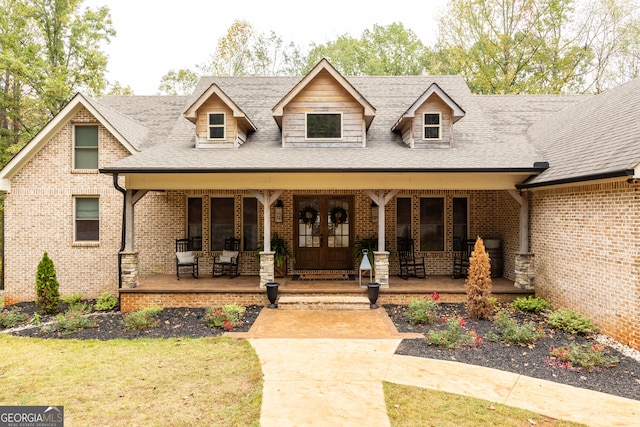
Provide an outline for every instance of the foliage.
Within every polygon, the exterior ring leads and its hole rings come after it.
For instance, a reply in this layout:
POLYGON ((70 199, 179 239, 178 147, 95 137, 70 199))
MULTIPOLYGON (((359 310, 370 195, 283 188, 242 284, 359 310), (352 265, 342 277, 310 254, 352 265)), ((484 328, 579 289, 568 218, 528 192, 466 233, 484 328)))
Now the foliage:
POLYGON ((551 362, 555 364, 559 362, 564 363, 564 367, 571 368, 579 366, 585 368, 589 372, 600 366, 609 367, 616 366, 619 361, 618 357, 611 355, 607 347, 603 345, 581 344, 572 343, 558 348, 551 348, 551 362))
POLYGON ((0 327, 1 329, 14 327, 17 324, 26 320, 28 316, 26 314, 22 314, 19 309, 13 308, 8 309, 4 308, 0 313, 0 327))
POLYGON ((108 311, 114 309, 118 303, 118 299, 112 295, 108 292, 103 292, 99 297, 94 305, 94 309, 98 311, 108 311))
POLYGON ((36 276, 36 304, 41 312, 47 314, 51 314, 57 312, 59 305, 59 284, 56 277, 56 273, 53 261, 48 256, 47 252, 44 252, 43 256, 38 266, 36 276))
POLYGON ((420 298, 411 300, 408 306, 408 312, 405 313, 405 317, 413 324, 431 324, 436 320, 440 308, 438 302, 440 296, 436 291, 430 295, 424 295, 420 298))
POLYGON ((544 337, 544 333, 540 327, 537 327, 535 323, 531 322, 520 324, 510 316, 508 310, 502 310, 498 312, 494 324, 498 327, 499 333, 492 333, 487 335, 486 338, 492 341, 502 341, 514 344, 531 344, 537 340, 544 337))
POLYGON ((140 330, 149 329, 157 326, 160 321, 157 317, 162 311, 162 307, 147 307, 139 310, 127 313, 123 317, 125 327, 130 330, 140 330))
POLYGON ((378 250, 378 240, 377 236, 373 235, 367 238, 363 238, 356 241, 354 247, 354 256, 358 265, 362 258, 363 254, 363 250, 367 250, 367 256, 372 267, 374 266, 374 252, 378 250))
POLYGON ((199 76, 196 72, 186 69, 180 69, 178 70, 171 70, 161 78, 160 85, 158 89, 161 94, 172 95, 187 95, 192 93, 198 82, 199 76))
POLYGON ((478 336, 475 330, 472 331, 468 331, 464 329, 466 322, 464 318, 460 317, 453 317, 451 318, 444 318, 442 319, 445 324, 445 329, 441 330, 437 330, 433 329, 429 331, 426 338, 429 343, 449 349, 455 349, 464 346, 477 346, 482 344, 482 338, 478 336))
POLYGON ((581 314, 568 309, 560 309, 548 314, 547 321, 549 324, 557 329, 568 332, 572 334, 585 335, 596 332, 597 328, 591 321, 589 318, 581 314))
POLYGON ((539 313, 544 310, 550 307, 550 303, 542 298, 530 295, 526 297, 520 297, 513 301, 511 304, 513 308, 523 313, 539 313))
POLYGON ((245 307, 233 304, 222 306, 215 306, 207 309, 205 315, 205 321, 209 327, 222 328, 227 331, 229 331, 236 327, 242 326, 242 322, 241 320, 245 312, 245 307))
POLYGON ((61 301, 66 304, 71 306, 72 305, 78 304, 82 299, 82 294, 83 293, 79 292, 78 293, 74 293, 69 295, 62 295, 60 298, 61 301))
MULTIPOLYGON (((287 242, 276 233, 274 233, 271 238, 271 249, 274 253, 274 259, 275 265, 280 269, 283 265, 285 260, 288 258, 295 260, 294 254, 288 249, 287 242)), ((262 242, 257 246, 257 251, 260 252, 264 251, 264 243, 262 242)))
POLYGON ((65 334, 76 332, 86 328, 95 326, 93 320, 89 317, 90 309, 88 309, 84 303, 82 304, 76 303, 71 305, 69 309, 64 313, 58 314, 52 324, 46 326, 45 329, 48 332, 54 332, 59 331, 65 334))
POLYGON ((494 308, 492 302, 490 301, 492 284, 490 272, 490 263, 489 258, 484 246, 482 238, 478 237, 474 246, 474 250, 470 256, 468 274, 465 284, 467 297, 466 306, 467 311, 470 317, 474 319, 488 319, 493 312, 494 308))

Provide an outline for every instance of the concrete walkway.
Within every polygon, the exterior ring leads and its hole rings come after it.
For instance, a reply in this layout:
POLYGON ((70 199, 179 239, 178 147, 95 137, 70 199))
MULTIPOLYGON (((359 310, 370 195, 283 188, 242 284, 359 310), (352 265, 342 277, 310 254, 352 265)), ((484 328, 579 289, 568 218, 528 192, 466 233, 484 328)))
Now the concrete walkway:
POLYGON ((445 391, 488 400, 533 411, 554 418, 569 420, 592 426, 640 426, 640 401, 633 400, 487 368, 451 362, 393 354, 402 338, 412 338, 416 334, 399 334, 383 309, 358 312, 298 311, 270 310, 264 309, 249 332, 229 334, 249 339, 260 359, 264 376, 263 402, 260 422, 263 427, 312 425, 369 426, 389 426, 382 386, 383 381, 445 391))

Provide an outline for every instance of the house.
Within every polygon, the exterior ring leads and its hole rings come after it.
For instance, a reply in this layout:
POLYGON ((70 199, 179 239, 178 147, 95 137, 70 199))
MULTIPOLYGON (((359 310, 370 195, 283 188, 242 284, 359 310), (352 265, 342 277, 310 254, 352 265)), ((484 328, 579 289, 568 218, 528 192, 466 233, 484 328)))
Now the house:
POLYGON ((375 281, 390 288, 398 273, 397 238, 411 238, 430 275, 451 275, 453 258, 469 238, 481 236, 492 243, 493 272, 515 282, 516 287, 531 288, 554 304, 588 314, 606 334, 638 348, 640 344, 640 219, 638 209, 640 79, 599 95, 473 96, 462 78, 455 76, 343 76, 325 59, 303 77, 203 77, 191 96, 108 96, 95 100, 78 93, 0 172, 0 188, 5 194, 4 282, 6 303, 35 299, 33 275, 44 250, 55 262, 62 293, 80 292, 92 298, 107 290, 115 294, 137 286, 141 278, 157 274, 175 274, 175 239, 190 238, 198 255, 201 274, 209 272, 227 237, 241 238, 240 275, 252 275, 262 288, 275 277, 271 235, 282 237, 296 255, 287 264, 292 272, 357 272, 353 252, 356 241, 374 236, 378 245, 374 259, 375 281))

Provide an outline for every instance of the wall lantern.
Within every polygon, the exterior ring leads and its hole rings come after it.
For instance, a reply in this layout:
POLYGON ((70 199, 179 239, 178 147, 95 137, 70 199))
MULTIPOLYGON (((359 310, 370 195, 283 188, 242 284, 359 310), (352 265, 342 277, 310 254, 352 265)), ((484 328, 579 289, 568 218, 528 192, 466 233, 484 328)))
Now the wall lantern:
POLYGON ((278 199, 275 205, 274 210, 274 219, 276 223, 282 223, 283 221, 283 204, 282 200, 278 199))
POLYGON ((371 201, 370 210, 370 214, 371 222, 378 222, 378 205, 373 201, 371 201))

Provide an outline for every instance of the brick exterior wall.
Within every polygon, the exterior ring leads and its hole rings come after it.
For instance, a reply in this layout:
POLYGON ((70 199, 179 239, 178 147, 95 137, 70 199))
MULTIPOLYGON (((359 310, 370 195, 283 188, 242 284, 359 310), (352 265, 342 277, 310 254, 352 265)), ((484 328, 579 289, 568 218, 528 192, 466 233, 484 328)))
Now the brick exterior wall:
MULTIPOLYGON (((5 303, 35 300, 35 278, 37 267, 45 250, 54 263, 62 295, 80 292, 87 298, 94 298, 106 290, 117 296, 118 282, 118 252, 120 245, 121 228, 122 196, 113 186, 112 177, 96 173, 73 173, 73 123, 97 123, 92 115, 84 109, 76 114, 12 179, 11 190, 5 197, 5 303), (99 197, 100 221, 100 243, 74 243, 74 196, 90 195, 99 197)), ((99 163, 100 167, 129 155, 128 151, 103 127, 99 125, 99 163)))
POLYGON ((621 181, 607 183, 538 190, 532 191, 530 210, 531 251, 535 254, 535 284, 536 294, 550 301, 554 308, 569 308, 588 316, 599 327, 601 332, 635 348, 640 348, 640 212, 638 208, 638 185, 621 181))

